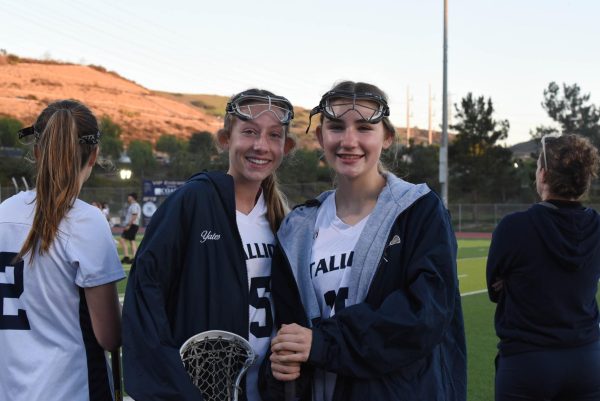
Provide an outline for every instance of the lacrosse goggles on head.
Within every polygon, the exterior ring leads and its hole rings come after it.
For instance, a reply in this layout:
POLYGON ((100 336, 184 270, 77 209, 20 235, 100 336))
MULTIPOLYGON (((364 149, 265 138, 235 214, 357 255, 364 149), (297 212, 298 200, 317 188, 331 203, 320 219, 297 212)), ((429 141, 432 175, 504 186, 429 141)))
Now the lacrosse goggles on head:
MULTIPOLYGON (((37 142, 41 136, 41 133, 36 130, 34 126, 30 126, 22 129, 18 131, 18 138, 22 144, 28 145, 33 142, 37 142)), ((98 144, 101 136, 102 135, 100 131, 97 131, 95 135, 90 135, 80 136, 77 141, 81 144, 95 145, 98 144)))
POLYGON ((330 119, 339 119, 348 112, 352 110, 358 113, 363 120, 374 125, 390 115, 389 108, 387 102, 382 96, 368 92, 357 93, 348 91, 334 91, 327 92, 323 95, 318 106, 312 109, 309 116, 309 124, 305 133, 309 131, 312 117, 319 113, 330 119))
POLYGON ((252 91, 246 91, 235 96, 231 101, 227 103, 226 112, 234 115, 243 120, 251 120, 257 118, 266 112, 270 112, 274 114, 281 124, 288 125, 293 118, 294 114, 292 105, 285 97, 272 95, 262 95, 252 91))

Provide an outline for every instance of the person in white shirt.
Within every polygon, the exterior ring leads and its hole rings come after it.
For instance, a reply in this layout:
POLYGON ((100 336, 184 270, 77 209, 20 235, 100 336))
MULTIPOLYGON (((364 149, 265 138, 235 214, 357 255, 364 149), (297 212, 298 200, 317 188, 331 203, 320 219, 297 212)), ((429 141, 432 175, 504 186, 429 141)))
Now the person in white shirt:
POLYGON ((110 221, 110 211, 108 203, 104 202, 101 205, 101 210, 103 214, 109 223, 109 224, 112 228, 112 225, 110 221))
POLYGON ((124 255, 121 261, 123 263, 132 263, 132 257, 136 255, 137 247, 136 236, 139 228, 141 217, 141 208, 137 200, 137 194, 133 192, 128 194, 127 201, 129 204, 126 215, 125 220, 124 230, 121 235, 120 242, 124 255), (129 252, 129 248, 131 248, 131 258, 129 252))
POLYGON ((113 396, 111 377, 104 351, 113 351, 119 349, 121 321, 116 282, 125 276, 116 251, 107 221, 99 209, 78 199, 82 185, 88 179, 98 156, 100 135, 96 118, 86 106, 72 99, 52 103, 40 114, 34 125, 19 131, 20 138, 34 138, 33 152, 36 162, 36 190, 18 193, 0 204, 0 342, 0 399, 14 401, 111 400, 113 396))

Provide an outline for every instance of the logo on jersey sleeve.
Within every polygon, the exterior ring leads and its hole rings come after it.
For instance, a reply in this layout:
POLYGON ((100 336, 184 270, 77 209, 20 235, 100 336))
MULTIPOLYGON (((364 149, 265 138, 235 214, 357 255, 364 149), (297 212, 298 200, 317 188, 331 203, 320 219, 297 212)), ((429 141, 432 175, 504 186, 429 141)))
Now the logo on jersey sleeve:
POLYGON ((398 235, 394 235, 394 236, 390 242, 389 245, 390 246, 396 245, 401 243, 401 239, 398 235))

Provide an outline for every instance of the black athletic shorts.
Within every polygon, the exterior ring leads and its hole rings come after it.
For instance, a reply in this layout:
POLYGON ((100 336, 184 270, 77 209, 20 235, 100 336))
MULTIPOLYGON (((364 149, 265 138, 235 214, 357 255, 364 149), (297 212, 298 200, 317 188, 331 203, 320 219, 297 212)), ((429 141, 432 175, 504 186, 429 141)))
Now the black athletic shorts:
POLYGON ((133 241, 135 238, 138 231, 139 227, 138 225, 132 224, 130 227, 122 232, 121 237, 127 240, 133 241))

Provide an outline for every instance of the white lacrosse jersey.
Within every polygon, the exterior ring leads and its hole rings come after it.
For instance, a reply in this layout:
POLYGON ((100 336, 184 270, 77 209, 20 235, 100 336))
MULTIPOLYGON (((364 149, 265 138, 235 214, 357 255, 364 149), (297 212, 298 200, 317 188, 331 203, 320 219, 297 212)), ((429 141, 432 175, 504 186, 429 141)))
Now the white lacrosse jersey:
POLYGON ((270 287, 271 283, 271 264, 275 243, 275 239, 266 216, 267 209, 263 195, 261 194, 255 206, 248 215, 236 211, 237 226, 240 233, 243 247, 246 257, 246 263, 248 275, 249 297, 249 341, 258 358, 248 371, 246 375, 246 390, 248 401, 261 401, 257 385, 259 368, 270 346, 270 340, 274 333, 274 312, 270 287))
POLYGON ((20 261, 14 262, 14 258, 21 248, 31 227, 34 211, 35 191, 19 192, 0 205, 0 399, 16 401, 112 400, 112 379, 104 352, 98 344, 93 333, 83 289, 116 281, 125 277, 107 221, 99 209, 77 199, 59 226, 59 231, 49 250, 42 255, 36 254, 32 265, 28 254, 20 261))
POLYGON ((141 208, 138 202, 136 201, 135 201, 129 205, 127 209, 125 221, 125 224, 128 225, 131 221, 133 215, 135 214, 136 216, 133 223, 134 224, 139 226, 140 225, 141 215, 141 208))
MULTIPOLYGON (((328 318, 334 316, 336 312, 346 307, 346 301, 348 297, 348 283, 354 255, 354 249, 368 218, 368 215, 354 225, 348 225, 336 216, 335 193, 325 199, 318 212, 315 227, 315 239, 313 243, 309 268, 313 286, 318 300, 322 318, 328 318)), ((332 399, 336 380, 336 374, 316 369, 313 391, 313 401, 328 401, 332 399)))

